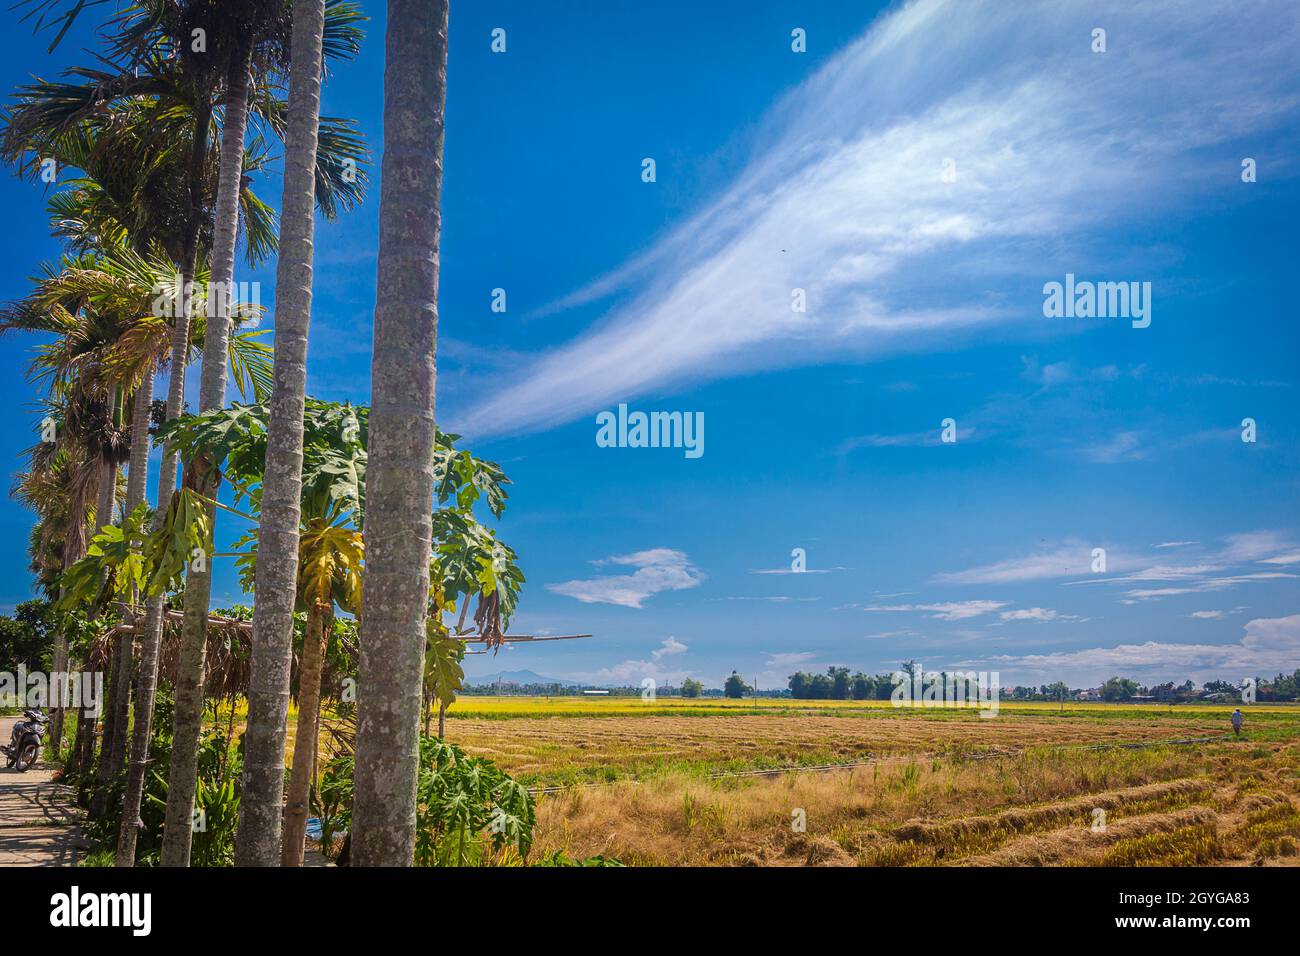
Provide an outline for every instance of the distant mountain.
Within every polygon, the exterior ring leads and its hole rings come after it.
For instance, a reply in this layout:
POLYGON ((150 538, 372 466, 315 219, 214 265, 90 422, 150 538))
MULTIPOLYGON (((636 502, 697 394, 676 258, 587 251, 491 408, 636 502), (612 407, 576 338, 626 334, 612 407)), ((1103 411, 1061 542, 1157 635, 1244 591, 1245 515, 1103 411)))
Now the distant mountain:
POLYGON ((466 683, 475 686, 481 686, 498 682, 513 682, 521 685, 534 684, 556 684, 567 687, 575 687, 580 686, 577 682, 538 674, 530 670, 520 670, 518 671, 505 671, 494 674, 481 676, 466 676, 466 683))

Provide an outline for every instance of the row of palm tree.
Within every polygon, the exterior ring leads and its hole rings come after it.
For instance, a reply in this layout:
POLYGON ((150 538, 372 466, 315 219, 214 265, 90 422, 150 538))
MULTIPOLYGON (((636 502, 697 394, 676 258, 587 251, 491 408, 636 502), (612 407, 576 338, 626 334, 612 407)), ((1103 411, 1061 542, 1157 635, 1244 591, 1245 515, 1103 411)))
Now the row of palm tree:
MULTIPOLYGON (((168 530, 180 501, 197 502, 209 543, 217 515, 220 472, 204 454, 190 457, 178 485, 177 443, 166 442, 151 528, 144 510, 151 422, 171 436, 184 413, 185 367, 200 354, 199 414, 223 410, 229 378, 269 409, 259 500, 249 708, 236 858, 245 865, 301 864, 306 760, 296 753, 285 814, 284 764, 295 607, 300 606, 303 548, 313 532, 302 513, 306 368, 316 210, 331 220, 363 201, 367 150, 349 121, 320 115, 321 84, 329 61, 357 54, 364 15, 350 0, 137 0, 117 3, 102 26, 105 48, 95 64, 22 87, 5 115, 0 157, 34 179, 50 166, 72 171, 49 201, 53 232, 68 246, 64 259, 35 279, 32 293, 3 312, 3 328, 47 332, 54 341, 39 348, 32 373, 46 387, 56 440, 35 445, 16 492, 38 510, 33 564, 48 588, 64 589, 96 529, 111 529, 121 494, 119 470, 128 466, 120 532, 127 549, 168 530), (245 326, 257 311, 232 300, 239 237, 249 266, 278 251, 274 354, 245 326), (283 141, 283 199, 279 218, 251 189, 253 177, 268 169, 275 141, 283 141), (166 405, 155 410, 152 379, 168 372, 166 405), (159 310, 159 288, 174 307, 159 310)), ((389 0, 384 124, 385 128, 367 498, 352 860, 359 865, 410 865, 413 855, 420 709, 425 696, 435 451, 434 403, 439 214, 448 13, 446 0, 389 0)), ((108 707, 95 779, 113 781, 127 759, 116 864, 134 865, 168 597, 136 581, 122 607, 133 623, 111 654, 108 707)), ((212 562, 199 559, 186 571, 161 864, 188 866, 203 705, 212 562)), ((38 27, 54 29, 53 50, 80 15, 110 0, 24 0, 38 27)), ((87 772, 95 747, 94 721, 82 719, 68 761, 87 772)), ((301 665, 319 672, 319 619, 301 665)), ((61 635, 54 649, 54 669, 68 670, 68 646, 61 635)), ((63 746, 61 712, 52 737, 63 746)))

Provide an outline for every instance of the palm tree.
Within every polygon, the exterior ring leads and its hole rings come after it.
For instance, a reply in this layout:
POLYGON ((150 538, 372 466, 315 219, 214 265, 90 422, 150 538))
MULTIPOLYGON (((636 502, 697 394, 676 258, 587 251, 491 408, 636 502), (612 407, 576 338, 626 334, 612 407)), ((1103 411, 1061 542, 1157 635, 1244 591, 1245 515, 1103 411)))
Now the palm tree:
POLYGON ((429 504, 434 478, 437 293, 448 27, 448 0, 389 0, 388 11, 378 278, 374 335, 366 528, 367 578, 363 596, 352 852, 352 861, 359 866, 410 866, 414 856, 419 729, 432 530, 429 504))
MULTIPOLYGON (((56 440, 51 442, 43 440, 25 451, 30 463, 28 469, 17 477, 14 487, 15 497, 35 511, 40 519, 31 537, 32 566, 40 575, 52 597, 59 595, 61 574, 84 556, 88 540, 87 530, 93 517, 92 504, 100 481, 101 467, 99 459, 86 448, 83 435, 67 426, 69 405, 65 396, 51 395, 44 403, 44 420, 54 424, 56 440)), ((53 673, 66 673, 69 666, 67 636, 62 626, 55 630, 52 666, 53 673)), ((52 701, 51 744, 57 754, 61 752, 65 713, 57 701, 52 701)))
MULTIPOLYGON (((121 247, 112 252, 66 260, 60 269, 48 269, 32 293, 0 319, 0 327, 17 327, 65 334, 42 353, 41 361, 47 365, 72 367, 74 359, 67 354, 73 347, 56 343, 73 342, 83 353, 91 340, 84 331, 74 332, 61 317, 68 316, 64 303, 84 303, 99 316, 111 317, 110 340, 99 343, 99 375, 105 385, 131 397, 134 407, 129 455, 132 462, 126 505, 128 515, 144 500, 149 444, 148 430, 153 370, 167 359, 171 330, 165 317, 156 313, 160 292, 173 284, 172 264, 158 250, 149 260, 121 247)), ((105 727, 105 747, 96 776, 102 784, 120 767, 124 755, 129 701, 128 684, 133 650, 131 641, 121 637, 110 679, 109 718, 105 727)), ((269 348, 256 339, 264 333, 241 331, 232 337, 231 366, 241 392, 261 400, 269 393, 269 348)), ((65 193, 56 194, 63 200, 54 204, 63 216, 59 221, 63 229, 69 228, 66 216, 76 199, 95 189, 85 180, 77 182, 71 202, 65 193)), ((206 327, 201 311, 189 325, 191 337, 187 350, 203 343, 206 327)), ((106 510, 102 481, 99 514, 106 510)), ((180 364, 183 369, 187 356, 183 351, 180 364)), ((102 800, 92 808, 102 810, 102 800)))
MULTIPOLYGON (((222 407, 225 401, 226 325, 238 222, 238 195, 241 161, 254 83, 265 88, 284 72, 287 58, 286 30, 289 5, 255 0, 226 0, 217 19, 207 21, 216 37, 216 47, 227 55, 223 137, 214 226, 212 282, 216 303, 204 355, 199 394, 200 411, 222 407)), ((211 585, 210 569, 205 565, 187 574, 180 653, 175 690, 172 749, 161 865, 188 866, 192 834, 191 821, 197 774, 197 756, 202 713, 204 660, 211 585)), ((207 476, 196 481, 198 492, 207 495, 215 494, 215 483, 207 476)), ((354 22, 359 16, 350 4, 335 3, 354 22)))
MULTIPOLYGON (((171 280, 171 264, 162 255, 148 260, 123 247, 107 252, 66 257, 57 265, 46 265, 27 296, 0 311, 0 332, 20 330, 53 334, 56 339, 39 347, 32 365, 32 376, 48 382, 52 395, 64 396, 62 436, 74 436, 98 473, 99 501, 96 511, 96 527, 107 523, 116 492, 116 467, 131 457, 140 463, 130 476, 128 503, 131 511, 143 498, 149 445, 148 424, 153 369, 165 360, 170 332, 166 319, 153 313, 158 291, 171 280), (128 406, 135 406, 131 416, 138 427, 129 432, 124 425, 128 406)), ((241 391, 260 399, 269 392, 269 348, 256 339, 261 333, 241 331, 233 337, 232 363, 241 391)), ((195 340, 186 346, 202 345, 205 326, 201 314, 191 328, 195 340)), ((74 548, 84 552, 84 535, 74 548)))
MULTIPOLYGON (((98 478, 94 464, 78 451, 70 451, 65 441, 62 445, 41 442, 23 452, 29 461, 27 469, 16 474, 11 493, 15 499, 36 513, 38 518, 29 535, 30 568, 49 600, 57 599, 71 541, 79 528, 83 539, 81 546, 84 550, 84 531, 91 516, 88 510, 89 495, 98 478), (80 514, 72 510, 80 504, 80 514)), ((54 421, 61 420, 62 413, 58 405, 47 400, 44 404, 46 415, 54 421)))
MULTIPOLYGON (((212 253, 211 312, 200 378, 199 411, 222 407, 225 402, 228 325, 238 223, 238 194, 247 126, 253 50, 249 46, 231 59, 227 79, 212 253)), ((209 611, 211 578, 205 564, 191 568, 186 580, 180 656, 174 691, 173 743, 161 866, 188 866, 192 834, 192 815, 197 776, 197 761, 203 694, 203 681, 207 615, 209 611)), ((199 491, 205 494, 215 494, 215 485, 205 480, 199 491)))
MULTIPOLYGON (((143 78, 134 75, 130 83, 114 83, 114 77, 85 70, 72 72, 91 81, 85 84, 38 83, 24 89, 10 115, 2 145, 5 158, 23 167, 25 156, 53 158, 90 174, 56 196, 51 205, 64 204, 56 233, 64 236, 74 248, 100 245, 105 238, 163 245, 177 266, 182 302, 171 328, 171 378, 167 401, 168 418, 181 414, 184 400, 184 369, 189 349, 193 304, 192 293, 205 221, 210 224, 212 161, 209 145, 213 115, 210 97, 190 97, 195 80, 176 70, 166 57, 156 57, 143 78)), ((150 601, 146 613, 132 752, 123 817, 129 848, 123 855, 133 861, 137 820, 146 766, 163 618, 163 595, 150 601)), ((176 456, 165 452, 158 487, 159 501, 169 501, 176 484, 176 456)), ((249 216, 249 251, 273 241, 263 217, 249 216)), ((252 210, 261 207, 251 194, 243 200, 252 210)), ((34 159, 25 166, 34 173, 34 159)))
MULTIPOLYGON (((251 667, 239 827, 236 842, 236 864, 272 866, 280 862, 285 745, 292 652, 294 601, 297 592, 301 480, 307 353, 312 293, 315 180, 326 0, 294 0, 288 123, 277 280, 275 373, 262 494, 251 667)), ((325 625, 319 602, 311 602, 305 634, 299 732, 294 761, 294 788, 301 790, 300 769, 310 765, 310 750, 300 763, 300 752, 314 734, 325 625)), ((301 862, 301 837, 295 855, 286 844, 287 863, 301 862)), ((305 791, 291 798, 291 809, 305 802, 305 791)))
MULTIPOLYGON (((109 520, 116 490, 117 468, 126 458, 126 438, 121 419, 121 394, 106 372, 106 356, 123 329, 119 315, 96 308, 82 295, 57 287, 58 268, 47 266, 34 294, 25 300, 8 305, 0 314, 0 331, 33 330, 54 333, 56 339, 38 347, 30 369, 31 378, 48 383, 49 394, 61 412, 56 444, 82 457, 95 476, 94 485, 97 490, 96 520, 109 520)), ((64 551, 66 567, 84 555, 87 537, 85 525, 69 534, 64 551)), ((85 720, 78 725, 78 736, 69 764, 69 772, 76 769, 85 745, 85 720)), ((55 646, 56 672, 67 671, 67 652, 61 630, 55 646)), ((52 739, 57 753, 62 745, 62 707, 56 710, 52 739)), ((87 500, 73 504, 72 514, 82 514, 90 499, 88 482, 80 488, 87 500)), ((85 264, 86 257, 65 259, 62 267, 75 269, 85 264)))
MULTIPOLYGON (((296 610, 305 611, 306 619, 298 678, 299 719, 284 819, 281 864, 295 866, 302 863, 308 803, 318 736, 316 720, 326 635, 331 631, 335 603, 354 615, 360 610, 365 488, 369 409, 305 399, 296 610)), ((499 466, 455 447, 458 435, 436 434, 433 493, 439 506, 432 516, 434 546, 430 566, 426 691, 440 702, 440 717, 460 686, 463 628, 471 599, 479 600, 474 620, 478 635, 497 645, 516 605, 523 579, 515 553, 477 520, 473 510, 481 500, 498 519, 506 506, 508 480, 499 466), (453 634, 442 618, 459 608, 460 617, 453 634)), ((258 510, 264 506, 270 411, 264 406, 236 405, 164 425, 163 437, 188 462, 203 460, 222 471, 259 526, 235 543, 252 547, 236 554, 243 588, 256 592, 262 554, 258 510)), ((146 560, 155 567, 168 559, 154 552, 146 560)), ((198 534, 181 534, 186 543, 198 534)))
MULTIPOLYGON (((29 108, 15 111, 5 151, 13 154, 12 142, 26 144, 35 129, 61 134, 78 122, 130 97, 154 97, 177 109, 188 106, 194 118, 193 158, 201 157, 216 94, 220 91, 223 141, 213 233, 213 285, 219 301, 228 301, 239 206, 230 197, 240 182, 234 152, 243 150, 250 110, 274 133, 286 127, 285 104, 273 95, 273 84, 286 61, 288 0, 224 0, 220 5, 202 0, 140 0, 119 17, 113 57, 121 66, 117 74, 79 68, 69 72, 84 83, 38 83, 24 90, 29 108), (199 27, 208 39, 204 50, 196 51, 189 41, 199 27)), ((169 789, 168 828, 162 863, 180 865, 187 863, 201 700, 200 692, 210 578, 200 571, 186 585, 186 612, 173 734, 172 778, 169 789)), ((132 864, 146 761, 163 609, 161 594, 149 604, 146 617, 138 698, 145 720, 136 719, 118 857, 119 866, 132 864)), ((317 205, 329 216, 358 203, 365 190, 364 151, 350 121, 322 117, 315 180, 317 205)), ((359 48, 361 12, 350 0, 327 0, 323 45, 325 58, 355 55, 359 48)), ((224 402, 224 316, 217 315, 206 351, 199 403, 208 408, 224 402)), ((70 11, 49 21, 63 32, 83 7, 95 5, 95 0, 69 0, 70 11)), ((165 459, 159 501, 167 501, 174 486, 175 459, 165 459)), ((176 362, 167 413, 170 419, 181 411, 176 362)), ((42 20, 60 4, 60 0, 25 0, 40 9, 42 20)), ((189 176, 192 213, 197 207, 198 175, 189 176)), ((191 270, 184 271, 188 315, 191 270)))

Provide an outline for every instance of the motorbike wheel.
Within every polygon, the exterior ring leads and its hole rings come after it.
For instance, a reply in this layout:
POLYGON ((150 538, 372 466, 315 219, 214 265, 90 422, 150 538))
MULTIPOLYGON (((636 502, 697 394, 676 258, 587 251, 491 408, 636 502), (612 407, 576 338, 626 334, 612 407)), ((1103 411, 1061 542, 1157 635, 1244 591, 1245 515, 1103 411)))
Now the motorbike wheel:
POLYGON ((20 772, 25 771, 35 763, 39 756, 39 746, 33 741, 21 746, 16 763, 16 769, 20 772))

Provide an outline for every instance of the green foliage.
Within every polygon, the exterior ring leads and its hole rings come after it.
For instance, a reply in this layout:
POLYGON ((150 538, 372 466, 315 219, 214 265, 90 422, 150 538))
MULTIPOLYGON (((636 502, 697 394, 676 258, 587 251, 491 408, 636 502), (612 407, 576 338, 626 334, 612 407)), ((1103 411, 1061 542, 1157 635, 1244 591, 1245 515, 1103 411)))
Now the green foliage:
POLYGON ((338 757, 326 763, 323 769, 319 785, 311 790, 309 799, 311 811, 321 822, 322 832, 320 843, 323 852, 327 857, 332 856, 336 835, 350 830, 353 785, 354 761, 352 755, 338 757))
POLYGON ((0 668, 16 671, 19 666, 24 666, 30 671, 48 671, 57 619, 50 601, 32 600, 18 604, 12 616, 0 616, 0 668))
POLYGON ((789 687, 792 699, 852 699, 857 700, 888 699, 893 689, 893 678, 890 674, 869 675, 858 672, 851 675, 848 668, 831 666, 824 675, 798 672, 789 677, 789 687))
POLYGON ((426 628, 428 635, 425 659, 425 686, 429 694, 443 706, 449 706, 455 702, 457 693, 462 689, 464 679, 463 664, 465 652, 465 642, 441 637, 436 634, 434 616, 429 616, 426 628))
POLYGON ((455 499, 455 510, 464 513, 470 512, 480 497, 485 498, 493 515, 499 517, 503 513, 508 495, 504 487, 510 482, 497 464, 476 458, 467 451, 457 450, 454 446, 461 436, 437 431, 434 459, 435 494, 439 505, 455 499))
POLYGON ((1044 687, 1044 692, 1048 699, 1058 701, 1063 701, 1067 699, 1071 696, 1069 685, 1062 681, 1058 681, 1044 687))
POLYGON ((745 693, 751 690, 737 672, 733 671, 731 675, 726 679, 724 686, 724 695, 729 698, 736 699, 743 697, 745 693))
POLYGON ((175 494, 160 526, 145 543, 145 553, 151 572, 145 592, 151 596, 182 587, 184 569, 196 550, 211 554, 212 526, 207 504, 192 488, 182 488, 175 494))
MULTIPOLYGON (((204 730, 200 738, 195 798, 195 813, 191 852, 191 866, 230 866, 234 864, 235 841, 240 798, 238 782, 242 767, 242 750, 233 746, 221 729, 204 730)), ((153 812, 149 816, 159 821, 156 835, 151 833, 150 846, 161 847, 161 821, 165 814, 168 787, 167 774, 159 769, 155 760, 144 797, 153 812)), ((168 736, 167 745, 169 766, 170 740, 168 736)))
MULTIPOLYGON (((229 362, 233 380, 241 395, 254 397, 257 402, 266 402, 270 400, 273 384, 273 369, 274 353, 272 345, 259 340, 269 333, 269 329, 237 331, 228 338, 229 362)), ((250 309, 249 304, 245 303, 240 306, 242 314, 234 320, 239 321, 250 309)))
POLYGON ((533 866, 544 867, 624 867, 623 863, 615 858, 598 855, 585 858, 576 858, 569 856, 559 849, 551 854, 536 862, 533 866))
MULTIPOLYGON (((536 810, 528 789, 485 759, 468 756, 461 748, 430 736, 420 741, 420 766, 417 785, 417 823, 415 864, 419 866, 480 866, 525 859, 531 849, 536 810)), ((323 824, 323 842, 329 846, 335 834, 351 823, 353 758, 340 756, 326 764, 321 785, 311 804, 323 824)))
POLYGON ((688 698, 696 698, 700 697, 704 690, 703 685, 700 681, 690 678, 686 678, 681 685, 681 696, 688 698))
MULTIPOLYGON (((92 538, 85 557, 68 568, 59 581, 64 593, 55 604, 56 611, 68 611, 80 606, 98 607, 111 596, 128 600, 134 591, 145 592, 149 589, 151 564, 143 552, 143 543, 151 537, 147 529, 152 521, 152 512, 147 503, 141 503, 132 514, 125 516, 120 526, 106 525, 92 538)), ((185 559, 183 555, 179 559, 182 566, 185 559)))
MULTIPOLYGON (((193 833, 192 866, 230 866, 234 860, 234 843, 239 802, 238 781, 242 768, 242 750, 220 730, 208 729, 201 736, 197 763, 196 810, 203 810, 202 827, 193 833)), ((173 700, 161 691, 156 700, 150 747, 150 773, 146 776, 144 794, 140 810, 143 827, 137 839, 137 865, 156 865, 160 851, 170 768, 173 700)), ((125 779, 120 775, 106 785, 108 796, 105 814, 86 818, 82 830, 93 845, 93 853, 113 853, 117 844, 125 779)), ((92 794, 97 787, 91 782, 86 789, 92 794)))
POLYGON ((421 763, 417 786, 417 823, 415 863, 424 866, 454 866, 481 865, 490 862, 493 854, 508 846, 525 858, 531 846, 536 811, 529 791, 489 761, 467 756, 460 748, 432 736, 420 739, 421 763))
POLYGON ((1103 699, 1107 701, 1116 701, 1125 700, 1137 694, 1139 689, 1138 684, 1133 680, 1125 678, 1113 677, 1102 685, 1101 694, 1103 699))
POLYGON ((464 514, 450 508, 440 508, 433 513, 433 532, 432 581, 441 588, 443 606, 459 606, 461 600, 476 596, 494 601, 492 609, 499 621, 498 628, 504 630, 513 614, 525 579, 517 564, 517 554, 495 536, 495 532, 477 522, 471 514, 464 514))

